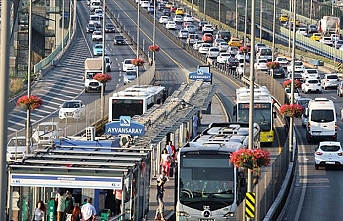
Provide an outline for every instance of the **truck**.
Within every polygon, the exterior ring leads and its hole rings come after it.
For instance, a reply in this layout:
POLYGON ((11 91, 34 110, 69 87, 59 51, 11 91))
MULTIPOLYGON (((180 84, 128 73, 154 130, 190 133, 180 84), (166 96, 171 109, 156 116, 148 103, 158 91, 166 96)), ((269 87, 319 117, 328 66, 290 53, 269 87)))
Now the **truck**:
POLYGON ((339 32, 340 18, 332 16, 322 16, 324 17, 320 20, 320 24, 317 26, 320 27, 323 33, 326 34, 336 33, 338 30, 339 32))
POLYGON ((44 148, 45 146, 52 145, 54 140, 54 139, 58 139, 60 137, 62 130, 59 126, 59 122, 43 122, 39 124, 38 125, 33 131, 34 133, 32 134, 33 142, 36 142, 39 149, 40 148, 44 148))
MULTIPOLYGON (((104 59, 103 61, 102 57, 97 57, 99 58, 87 58, 85 61, 85 67, 84 78, 83 76, 84 81, 85 93, 87 93, 91 91, 101 92, 102 83, 98 82, 98 81, 93 79, 94 76, 99 73, 102 73, 102 66, 105 65, 106 65, 104 59)), ((105 71, 106 73, 106 69, 107 69, 106 67, 105 71)))

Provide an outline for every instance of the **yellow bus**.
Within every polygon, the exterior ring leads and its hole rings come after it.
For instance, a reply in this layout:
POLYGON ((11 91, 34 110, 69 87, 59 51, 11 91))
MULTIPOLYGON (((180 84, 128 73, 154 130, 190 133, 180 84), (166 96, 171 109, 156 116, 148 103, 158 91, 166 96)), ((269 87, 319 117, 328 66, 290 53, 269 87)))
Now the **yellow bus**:
MULTIPOLYGON (((273 111, 273 100, 268 90, 265 86, 260 87, 255 87, 254 92, 254 111, 253 113, 254 123, 257 123, 260 127, 260 143, 268 143, 270 144, 274 142, 273 120, 276 116, 276 112, 273 111)), ((233 115, 236 116, 236 122, 242 122, 249 123, 250 94, 250 89, 247 87, 242 87, 237 89, 236 90, 236 97, 233 115)))

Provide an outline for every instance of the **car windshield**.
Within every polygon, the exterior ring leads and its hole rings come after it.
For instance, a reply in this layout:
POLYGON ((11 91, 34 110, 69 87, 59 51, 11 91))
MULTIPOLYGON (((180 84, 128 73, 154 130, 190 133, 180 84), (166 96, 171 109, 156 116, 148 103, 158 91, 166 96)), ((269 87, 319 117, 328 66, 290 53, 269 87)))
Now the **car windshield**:
POLYGON ((135 76, 138 74, 134 71, 130 71, 125 73, 127 74, 125 75, 132 77, 130 76, 135 76))
POLYGON ((318 73, 318 71, 314 69, 313 70, 309 69, 308 68, 307 73, 318 73))
POLYGON ((294 62, 295 66, 302 66, 304 64, 300 61, 296 61, 294 62))
POLYGON ((26 139, 24 138, 14 138, 13 140, 12 138, 8 144, 8 146, 26 146, 26 139))
POLYGON ((303 100, 299 99, 297 102, 298 104, 304 107, 307 107, 310 100, 303 100))
POLYGON ((308 80, 308 83, 312 84, 316 84, 320 82, 317 80, 308 80))
POLYGON ((312 121, 317 122, 329 122, 334 121, 334 115, 333 110, 317 109, 319 110, 312 110, 312 113, 310 115, 312 121))
POLYGON ((338 146, 324 145, 319 148, 323 151, 331 152, 335 152, 339 150, 340 150, 340 146, 338 146))
POLYGON ((72 102, 65 102, 62 107, 63 108, 79 108, 80 107, 80 103, 79 102, 75 102, 71 101, 72 102))
POLYGON ((124 64, 131 64, 131 60, 129 59, 128 59, 124 61, 124 64))
POLYGON ((117 39, 123 39, 123 36, 115 36, 115 39, 119 40, 117 39))

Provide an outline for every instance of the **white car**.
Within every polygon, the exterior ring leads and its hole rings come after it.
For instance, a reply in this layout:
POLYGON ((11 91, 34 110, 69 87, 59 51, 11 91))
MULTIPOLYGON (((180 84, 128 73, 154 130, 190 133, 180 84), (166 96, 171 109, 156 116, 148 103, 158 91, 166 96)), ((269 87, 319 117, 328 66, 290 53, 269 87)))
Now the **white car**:
POLYGON ((337 87, 339 84, 340 80, 337 74, 325 74, 321 80, 321 85, 324 90, 325 90, 329 87, 337 88, 337 87))
POLYGON ((318 93, 322 93, 322 88, 319 80, 317 79, 305 79, 301 86, 302 88, 302 92, 305 93, 314 92, 318 93))
POLYGON ((257 60, 254 65, 254 68, 258 70, 265 71, 269 70, 268 69, 267 65, 265 65, 269 62, 268 61, 267 59, 257 59, 257 60))
MULTIPOLYGON (((298 60, 296 61, 294 61, 294 66, 295 72, 303 72, 305 71, 305 67, 302 61, 298 60)), ((287 67, 287 72, 289 73, 293 72, 292 69, 293 65, 292 67, 293 63, 292 65, 293 61, 292 63, 291 61, 287 67)))
POLYGON ((59 119, 80 119, 84 117, 85 117, 86 113, 85 105, 83 104, 81 100, 67 100, 60 106, 59 115, 59 119))
POLYGON ((99 16, 95 15, 90 15, 90 17, 89 24, 93 24, 97 27, 101 27, 101 20, 99 16))
POLYGON ((289 65, 289 60, 285 57, 276 57, 276 59, 274 61, 279 63, 281 67, 287 67, 288 63, 289 65))
POLYGON ((187 30, 181 29, 178 34, 178 38, 182 39, 186 39, 188 36, 189 32, 187 30))
POLYGON ((166 24, 166 28, 169 29, 176 29, 176 23, 173 21, 168 21, 166 24))
MULTIPOLYGON (((232 55, 236 55, 235 56, 239 53, 239 48, 235 46, 231 46, 227 48, 229 49, 226 51, 232 55)), ((240 53, 242 54, 242 60, 244 56, 244 53, 240 53)))
POLYGON ((256 52, 260 49, 258 48, 263 48, 268 47, 263 43, 256 43, 255 46, 255 52, 256 52))
POLYGON ((319 169, 319 166, 331 166, 329 165, 335 166, 339 166, 343 165, 343 150, 340 142, 332 141, 321 141, 315 149, 314 158, 315 156, 315 170, 319 169))
MULTIPOLYGON (((24 136, 16 136, 18 137, 13 137, 8 141, 7 146, 7 151, 6 158, 7 162, 14 161, 18 159, 23 159, 26 154, 26 137, 24 136)), ((37 148, 37 144, 34 144, 32 139, 30 139, 29 153, 30 155, 33 151, 33 150, 37 148)))
MULTIPOLYGON (((294 102, 298 102, 296 101, 301 98, 301 96, 299 90, 296 88, 294 88, 294 102)), ((285 91, 289 100, 291 100, 291 88, 287 88, 289 87, 285 88, 285 91)))
POLYGON ((332 38, 330 37, 323 37, 318 41, 329 46, 332 46, 333 44, 332 38))
POLYGON ((186 14, 185 14, 183 18, 183 21, 186 22, 193 22, 194 21, 194 17, 192 15, 186 14))
POLYGON ((174 22, 178 23, 182 23, 183 21, 183 17, 180 15, 175 15, 175 17, 173 19, 174 22))
POLYGON ((99 16, 100 19, 103 19, 103 12, 101 8, 98 8, 97 10, 96 8, 94 14, 98 16, 99 16))
POLYGON ((208 50, 207 54, 206 55, 207 59, 208 58, 216 59, 220 52, 220 51, 218 47, 210 47, 208 50))
POLYGON ((225 42, 227 46, 228 45, 226 41, 224 39, 220 39, 218 38, 214 40, 213 45, 214 47, 218 47, 220 43, 224 42, 224 44, 225 42))
POLYGON ((205 24, 202 28, 202 32, 205 33, 212 33, 213 35, 213 26, 210 24, 205 24))
POLYGON ((221 52, 226 52, 228 50, 228 46, 227 42, 221 42, 218 47, 221 52))
POLYGON ((124 85, 125 85, 134 81, 137 77, 137 72, 134 70, 130 70, 124 73, 126 74, 123 75, 123 79, 124 85))
POLYGON ((161 24, 165 24, 169 21, 170 21, 169 17, 167 16, 161 16, 159 19, 159 23, 161 24))
POLYGON ((198 50, 199 52, 199 53, 203 54, 207 54, 208 51, 211 46, 211 44, 209 43, 202 43, 198 50))
POLYGON ((307 35, 307 29, 305 28, 298 28, 298 30, 296 32, 297 34, 304 35, 304 36, 307 35))
POLYGON ((317 69, 305 69, 305 70, 302 74, 302 76, 304 80, 307 79, 320 79, 320 76, 317 69))
POLYGON ((340 35, 338 34, 331 34, 331 38, 333 42, 341 40, 340 39, 340 35))
POLYGON ((125 72, 129 70, 136 70, 136 67, 131 63, 132 62, 130 61, 134 59, 125 59, 124 60, 122 63, 123 67, 123 71, 125 72))
POLYGON ((193 45, 193 49, 195 50, 198 50, 200 46, 204 43, 202 40, 200 40, 196 41, 193 45))
POLYGON ((92 40, 95 41, 102 41, 102 32, 100 31, 93 31, 92 36, 92 40))
POLYGON ((141 7, 144 8, 148 8, 150 6, 150 2, 148 1, 141 1, 140 4, 141 7))
POLYGON ((221 52, 217 57, 217 62, 223 64, 225 64, 227 59, 232 56, 231 55, 231 54, 225 52, 221 52))
MULTIPOLYGON (((244 61, 244 53, 243 52, 239 52, 235 55, 235 59, 236 58, 241 62, 243 59, 244 61)), ((249 62, 250 60, 250 52, 245 55, 245 60, 249 62)))

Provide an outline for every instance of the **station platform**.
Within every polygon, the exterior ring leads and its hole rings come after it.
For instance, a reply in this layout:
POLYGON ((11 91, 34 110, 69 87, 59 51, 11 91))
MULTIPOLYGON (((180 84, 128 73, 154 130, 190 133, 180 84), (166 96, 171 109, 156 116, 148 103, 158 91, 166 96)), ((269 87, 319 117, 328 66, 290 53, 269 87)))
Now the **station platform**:
MULTIPOLYGON (((164 200, 164 212, 165 220, 175 220, 174 216, 175 214, 175 175, 168 180, 165 185, 164 200)), ((226 118, 224 115, 224 111, 217 98, 213 98, 211 108, 211 114, 202 114, 200 121, 201 123, 198 128, 197 132, 199 133, 208 127, 209 124, 213 122, 224 122, 226 118)), ((156 198, 157 191, 157 187, 156 178, 151 180, 150 185, 149 211, 147 218, 148 221, 154 220, 155 215, 158 204, 156 198)), ((180 148, 179 146, 175 148, 180 148)), ((175 174, 175 168, 174 171, 175 174)))

